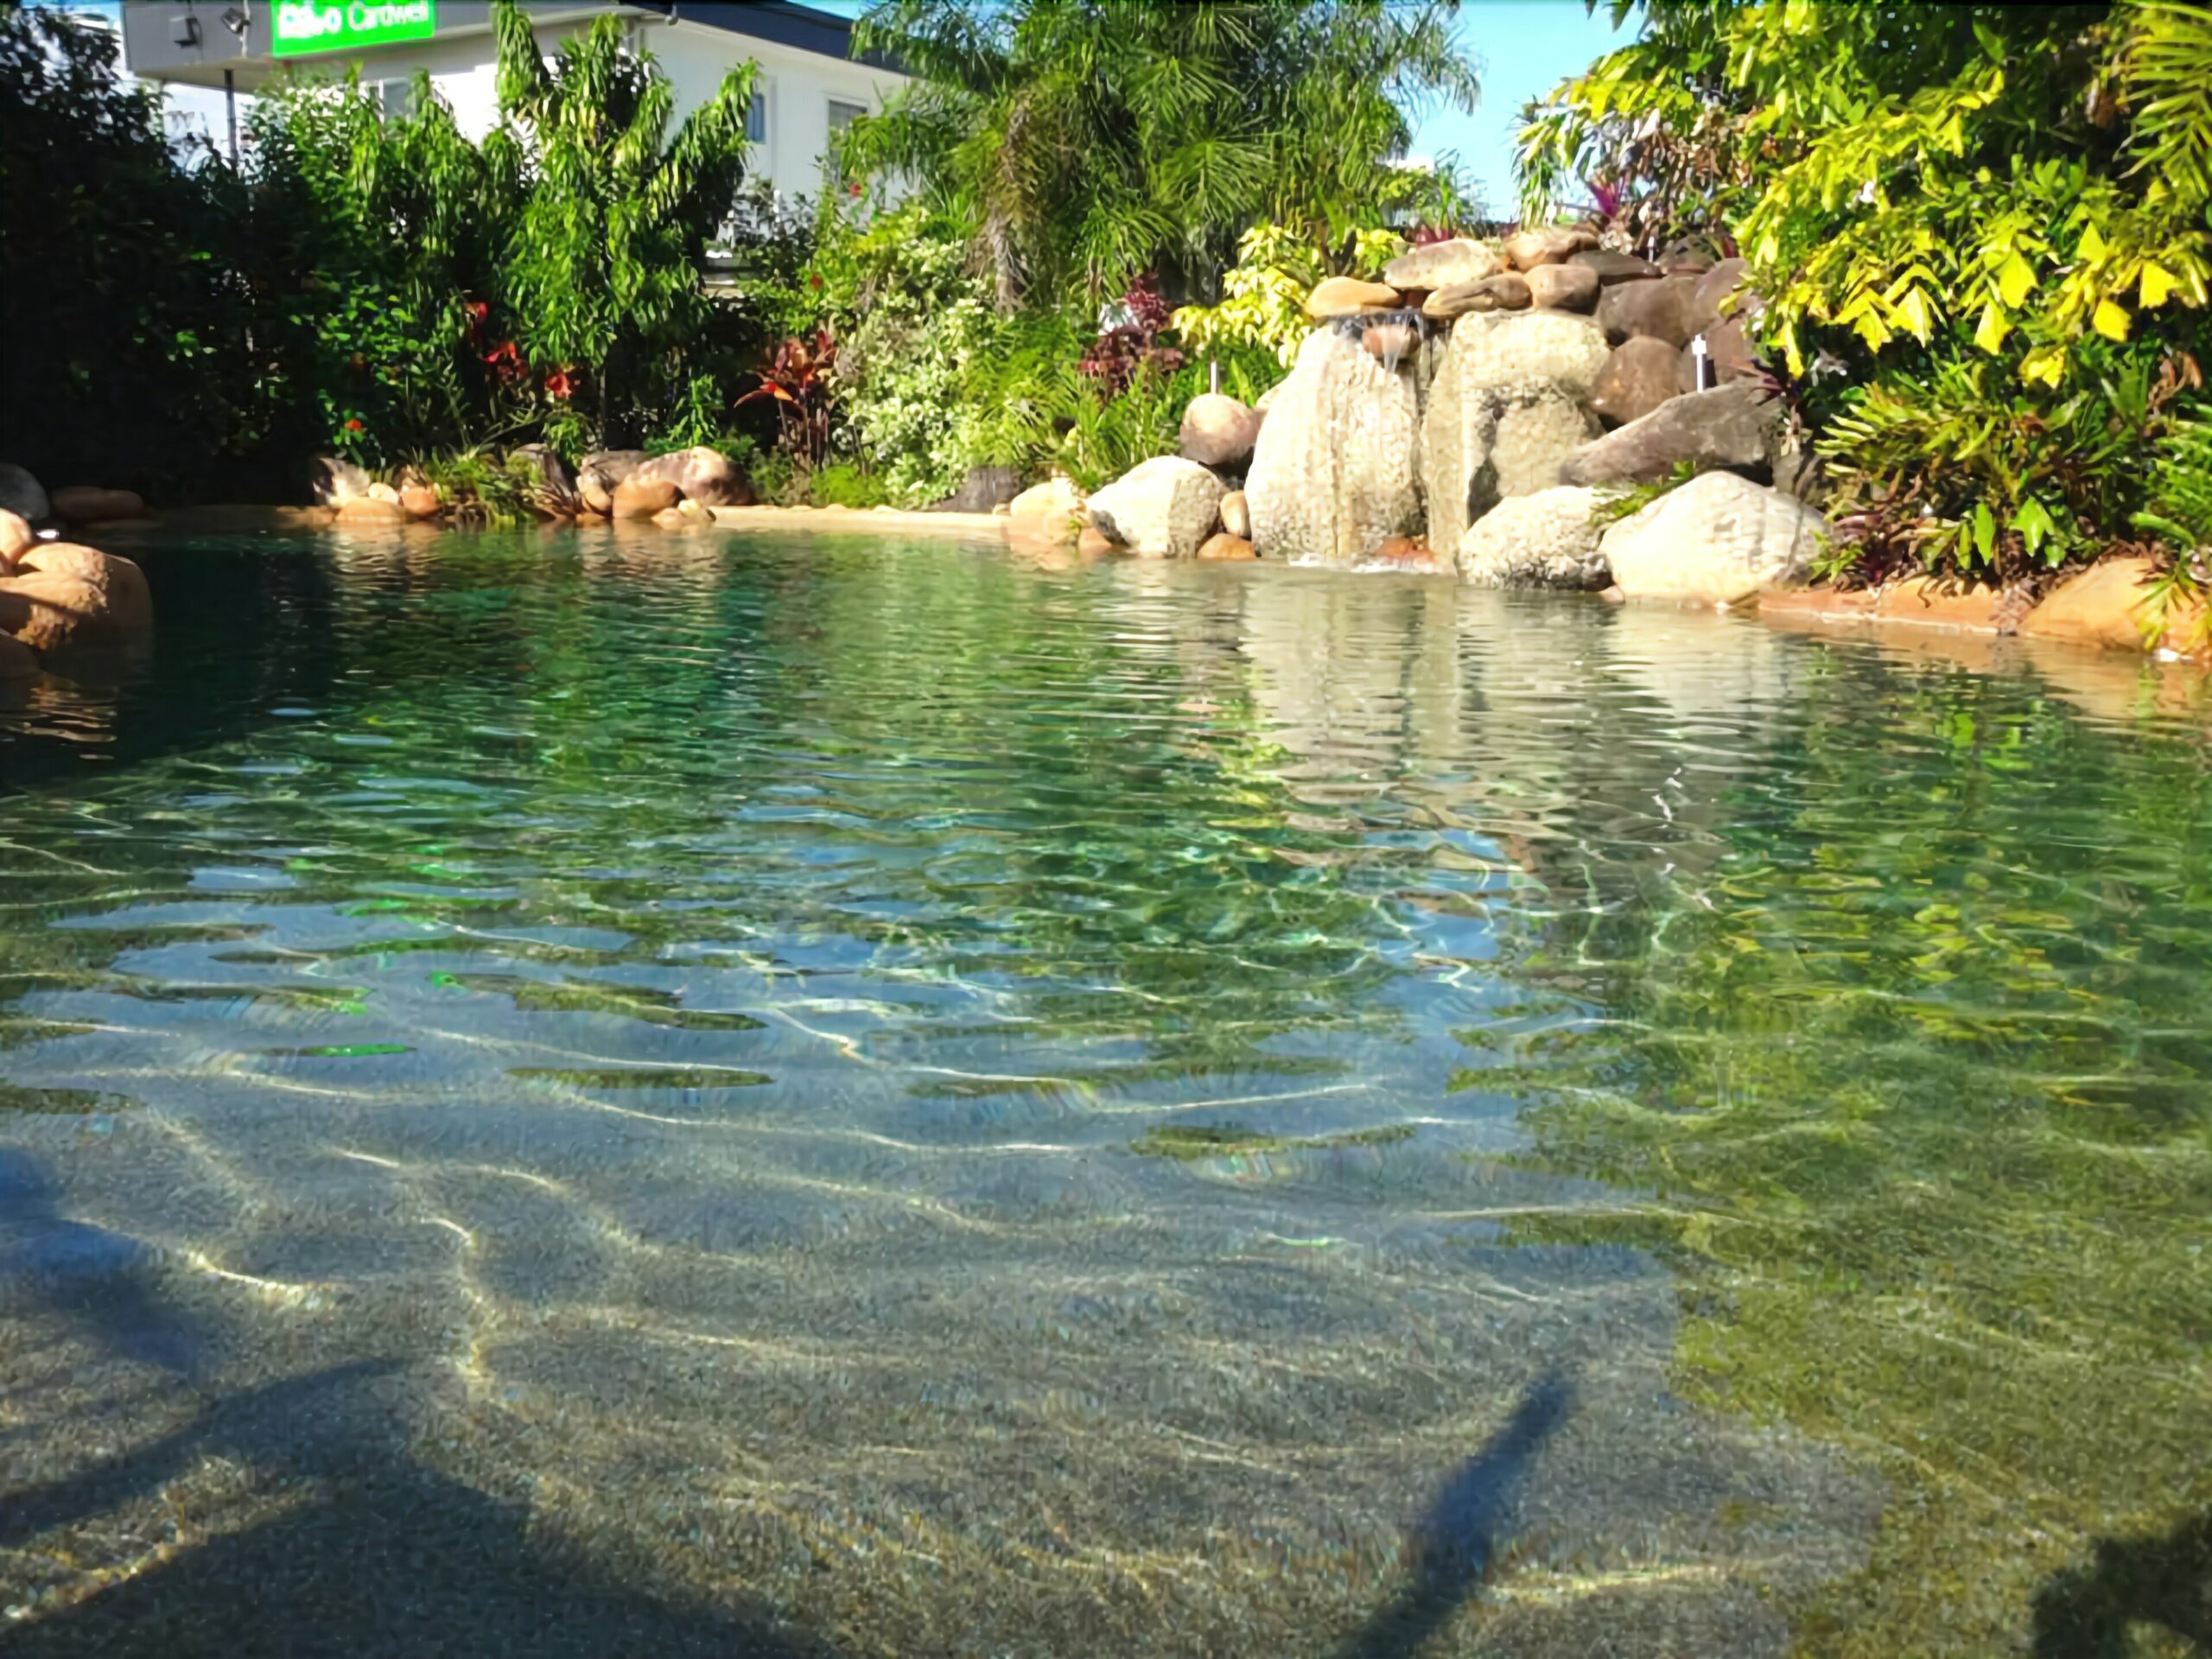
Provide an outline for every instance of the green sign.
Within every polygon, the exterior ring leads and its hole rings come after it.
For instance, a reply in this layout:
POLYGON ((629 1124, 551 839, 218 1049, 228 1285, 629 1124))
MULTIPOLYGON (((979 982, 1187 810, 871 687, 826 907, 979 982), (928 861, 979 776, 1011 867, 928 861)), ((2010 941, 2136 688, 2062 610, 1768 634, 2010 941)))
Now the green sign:
POLYGON ((435 31, 435 0, 286 0, 276 7, 272 54, 280 57, 332 52, 429 37, 435 31))

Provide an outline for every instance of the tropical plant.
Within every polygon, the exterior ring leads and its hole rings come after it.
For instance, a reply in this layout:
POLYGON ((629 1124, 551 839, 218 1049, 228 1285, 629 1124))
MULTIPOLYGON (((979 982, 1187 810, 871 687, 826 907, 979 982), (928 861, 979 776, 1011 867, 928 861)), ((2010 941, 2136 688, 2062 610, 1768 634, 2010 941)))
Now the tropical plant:
POLYGON ((699 270, 709 244, 729 218, 743 175, 754 65, 741 65, 670 135, 675 91, 650 60, 626 48, 623 22, 608 14, 563 42, 550 65, 540 53, 524 10, 514 0, 495 0, 499 92, 504 116, 518 128, 522 157, 531 175, 507 252, 504 284, 523 347, 534 363, 558 367, 574 378, 596 413, 594 435, 604 444, 630 443, 687 382, 686 355, 713 322, 699 270))
POLYGON ((370 466, 443 447, 467 448, 532 424, 540 391, 492 302, 511 213, 520 191, 512 146, 474 146, 460 133, 450 111, 419 76, 409 114, 392 117, 356 78, 335 85, 283 77, 263 91, 246 115, 256 233, 245 271, 262 301, 257 330, 266 349, 287 364, 295 389, 315 402, 322 446, 370 466))
POLYGON ((781 447, 808 469, 821 467, 828 451, 830 431, 830 385, 836 358, 836 347, 828 328, 818 328, 810 336, 791 336, 779 341, 768 362, 758 372, 759 385, 737 400, 739 406, 762 399, 772 400, 779 423, 781 447))
POLYGON ((1808 410, 1855 521, 1890 549, 1901 533, 1928 563, 2019 574, 2131 536, 2149 453, 2193 409, 2212 296, 2211 10, 2168 0, 2035 7, 1651 0, 1642 36, 1560 89, 1522 130, 1524 210, 1549 212, 1569 181, 1591 180, 1614 192, 1639 239, 1705 228, 1734 237, 1762 302, 1751 323, 1807 389, 1808 410))
POLYGON ((1438 95, 1471 108, 1476 81, 1453 37, 1454 0, 1387 5, 1382 0, 1200 0, 1176 6, 1098 4, 1084 0, 1028 0, 1006 6, 977 0, 886 0, 862 16, 855 43, 894 55, 918 77, 877 115, 857 121, 843 133, 840 161, 851 177, 902 175, 918 181, 931 206, 963 227, 1004 311, 1034 296, 1101 297, 1122 291, 1141 271, 1157 269, 1185 289, 1207 284, 1243 228, 1264 218, 1292 225, 1313 243, 1332 246, 1356 227, 1452 199, 1447 179, 1403 165, 1409 103, 1438 95))

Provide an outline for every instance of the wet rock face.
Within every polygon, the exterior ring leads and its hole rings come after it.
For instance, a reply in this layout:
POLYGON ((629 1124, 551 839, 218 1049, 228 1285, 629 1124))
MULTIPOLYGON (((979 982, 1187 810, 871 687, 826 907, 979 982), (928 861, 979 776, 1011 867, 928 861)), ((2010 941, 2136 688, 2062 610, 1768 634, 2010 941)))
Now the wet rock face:
POLYGON ((1609 250, 1590 248, 1574 253, 1567 262, 1593 270, 1602 286, 1610 287, 1619 283, 1655 279, 1662 275, 1659 266, 1637 256, 1609 250))
POLYGON ((1600 429, 1589 405, 1590 393, 1609 356, 1601 329, 1586 318, 1559 312, 1531 312, 1460 319, 1436 372, 1421 432, 1421 471, 1427 494, 1427 540, 1433 548, 1457 550, 1469 525, 1503 500, 1557 486, 1561 465, 1600 429))
POLYGON ((35 523, 50 516, 50 502, 38 479, 22 467, 0 461, 0 508, 15 513, 29 522, 35 523))
POLYGON ((1322 327, 1307 337, 1292 375, 1275 390, 1255 451, 1245 488, 1253 543, 1263 558, 1340 565, 1360 563, 1390 537, 1417 532, 1423 524, 1418 461, 1420 353, 1394 367, 1363 349, 1363 329, 1322 327))
POLYGON ((135 562, 81 545, 56 542, 37 543, 23 550, 8 576, 0 579, 0 632, 41 653, 73 647, 103 648, 129 645, 143 639, 153 625, 152 606, 145 579, 135 562))

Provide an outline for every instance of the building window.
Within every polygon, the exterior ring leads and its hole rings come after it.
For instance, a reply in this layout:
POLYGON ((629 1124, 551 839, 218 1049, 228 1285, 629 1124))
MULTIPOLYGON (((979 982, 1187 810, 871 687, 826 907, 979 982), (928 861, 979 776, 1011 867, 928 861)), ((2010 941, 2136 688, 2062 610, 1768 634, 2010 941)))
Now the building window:
POLYGON ((386 119, 404 118, 412 113, 414 104, 414 86, 411 79, 383 80, 375 85, 382 116, 386 119))
POLYGON ((767 104, 765 91, 756 90, 752 92, 746 119, 746 139, 752 143, 764 143, 767 137, 767 104))
POLYGON ((866 105, 831 98, 828 104, 828 127, 832 138, 855 119, 868 114, 866 105))

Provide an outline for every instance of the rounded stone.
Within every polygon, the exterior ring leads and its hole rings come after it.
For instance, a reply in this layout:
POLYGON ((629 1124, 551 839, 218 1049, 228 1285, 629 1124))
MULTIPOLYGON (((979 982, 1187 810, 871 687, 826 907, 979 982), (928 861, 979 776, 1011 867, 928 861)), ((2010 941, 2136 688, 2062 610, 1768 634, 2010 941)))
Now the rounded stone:
POLYGON ((1238 399, 1224 394, 1208 392, 1193 397, 1186 409, 1179 430, 1179 444, 1183 458, 1209 467, 1241 467, 1250 456, 1264 417, 1238 399))
POLYGON ((1200 545, 1195 556, 1198 560, 1213 562, 1239 562, 1255 560, 1257 556, 1252 543, 1245 537, 1224 531, 1213 535, 1200 545))
POLYGON ((1313 289, 1305 304, 1307 316, 1316 321, 1402 308, 1403 299, 1394 287, 1346 276, 1327 277, 1313 289))
POLYGON ((1618 427, 1648 415, 1677 394, 1676 382, 1681 353, 1678 347, 1659 338, 1639 337, 1628 340, 1611 353, 1592 391, 1591 407, 1608 423, 1618 427))
POLYGON ((1529 271, 1526 277, 1533 306, 1587 315, 1598 305, 1601 287, 1596 272, 1583 266, 1563 264, 1541 265, 1529 271))
POLYGON ((1565 263, 1580 250, 1594 246, 1596 238, 1590 232, 1577 227, 1551 226, 1522 230, 1505 238, 1503 245, 1505 257, 1515 269, 1526 272, 1547 265, 1565 263))
POLYGON ((50 504, 52 514, 67 524, 78 524, 144 517, 146 510, 143 498, 132 491, 87 486, 64 486, 52 492, 50 504))
POLYGON ((1414 248, 1388 264, 1382 273, 1384 282, 1402 291, 1434 290, 1480 281, 1501 270, 1503 262, 1497 251, 1485 243, 1465 238, 1453 238, 1414 248))
POLYGON ((1610 250, 1584 249, 1572 255, 1568 262, 1593 270, 1602 286, 1610 287, 1618 283, 1656 279, 1663 274, 1657 265, 1637 256, 1610 250))
POLYGON ((1529 280, 1518 272, 1502 272, 1486 278, 1440 289, 1430 295, 1422 308, 1425 316, 1445 321, 1471 313, 1529 309, 1533 299, 1529 280))

